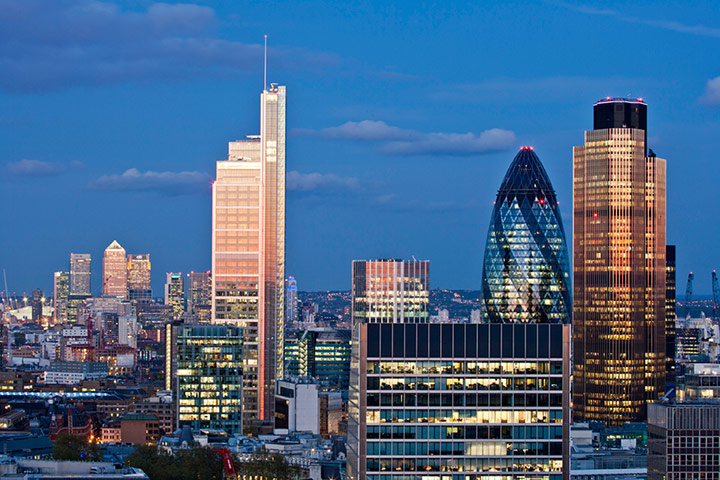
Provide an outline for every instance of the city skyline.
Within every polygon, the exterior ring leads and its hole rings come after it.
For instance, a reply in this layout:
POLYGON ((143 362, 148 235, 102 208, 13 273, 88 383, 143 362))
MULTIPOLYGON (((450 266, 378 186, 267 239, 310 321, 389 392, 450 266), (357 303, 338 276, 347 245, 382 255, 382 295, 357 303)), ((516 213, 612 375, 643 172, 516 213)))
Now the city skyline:
MULTIPOLYGON (((36 82, 22 89, 8 75, 0 86, 5 111, 0 146, 3 190, 2 214, 9 219, 19 204, 41 211, 52 202, 74 214, 57 220, 44 214, 42 224, 48 229, 66 232, 50 244, 42 236, 23 243, 4 237, 2 248, 19 254, 3 257, 10 291, 29 294, 36 287, 50 292, 53 271, 64 270, 68 252, 83 251, 100 260, 103 248, 115 237, 128 251, 152 252, 155 269, 153 291, 161 292, 164 272, 210 269, 207 241, 209 189, 213 163, 224 155, 218 145, 249 132, 258 133, 254 93, 262 85, 262 34, 270 34, 268 80, 280 80, 296 93, 288 106, 288 127, 292 138, 288 169, 288 270, 307 290, 350 289, 346 266, 351 259, 414 255, 432 260, 437 287, 480 289, 482 259, 459 240, 484 236, 490 205, 503 174, 506 155, 521 144, 533 145, 540 151, 562 206, 571 202, 571 147, 582 142, 582 126, 591 120, 585 106, 605 96, 633 94, 647 99, 652 118, 650 145, 659 155, 673 159, 669 165, 668 242, 678 245, 677 273, 681 284, 691 270, 697 273, 696 292, 710 293, 709 273, 720 261, 708 246, 717 226, 702 224, 699 204, 714 210, 710 194, 719 174, 709 159, 713 132, 719 124, 714 71, 702 52, 718 41, 715 29, 690 27, 715 24, 717 12, 696 5, 682 9, 680 19, 670 3, 651 7, 611 5, 604 12, 544 2, 503 10, 494 6, 435 7, 410 13, 408 4, 398 4, 396 12, 371 8, 350 23, 368 36, 371 47, 390 41, 397 49, 369 58, 334 27, 321 35, 309 24, 296 36, 274 28, 269 15, 282 24, 300 13, 293 6, 271 12, 262 6, 199 8, 195 15, 207 21, 201 35, 174 25, 185 38, 222 39, 246 53, 235 63, 216 63, 205 79, 174 65, 165 79, 144 71, 131 78, 104 79, 94 71, 78 70, 78 82, 51 80, 59 65, 40 66, 36 82), (577 57, 577 52, 597 50, 595 42, 580 37, 576 45, 564 45, 560 39, 597 24, 608 32, 608 49, 618 47, 627 28, 638 32, 639 59, 577 57), (477 137, 496 128, 514 133, 499 152, 452 152, 441 137, 422 132, 472 133, 477 137), (565 20, 549 35, 534 34, 538 45, 497 43, 510 26, 554 18, 565 20), (460 66, 449 65, 440 52, 458 44, 469 61, 460 66), (397 236, 388 242, 378 233, 359 235, 374 226, 396 229, 397 236), (246 31, 229 29, 239 12, 252 19, 246 31), (333 220, 353 215, 356 220, 342 233, 333 228, 333 220), (287 59, 291 48, 303 48, 304 69, 287 59), (481 39, 473 40, 468 28, 478 22, 486 27, 481 39), (93 112, 98 102, 114 113, 100 121, 93 112), (422 63, 409 45, 416 38, 425 46, 422 63), (187 235, 170 239, 168 232, 179 224, 187 225, 187 235), (458 242, 445 249, 446 237, 432 232, 450 230, 458 242), (434 20, 438 28, 424 40, 419 35, 434 20), (429 175, 437 161, 450 167, 429 175), (98 215, 98 204, 108 209, 108 218, 98 215), (54 120, 63 112, 63 122, 57 129, 54 120), (91 230, 83 227, 90 218, 96 225, 91 230), (495 26, 481 20, 493 14, 495 26), (666 48, 649 49, 651 40, 666 48), (40 134, 45 142, 27 142, 40 134), (553 59, 539 52, 554 51, 553 59), (661 23, 674 18, 679 25, 661 23)), ((133 12, 147 20, 147 11, 120 4, 113 15, 123 21, 133 12)), ((59 9, 56 30, 68 29, 67 11, 59 9)), ((339 7, 324 14, 320 21, 348 12, 339 7)), ((29 229, 29 219, 17 215, 18 228, 29 229)), ((93 279, 100 278, 100 262, 93 262, 93 279)), ((569 212, 563 208, 565 228, 570 230, 569 212)), ((103 44, 93 36, 85 40, 90 46, 103 44)), ((312 3, 304 8, 316 15, 320 9, 312 3)), ((155 36, 137 42, 158 42, 155 36)))

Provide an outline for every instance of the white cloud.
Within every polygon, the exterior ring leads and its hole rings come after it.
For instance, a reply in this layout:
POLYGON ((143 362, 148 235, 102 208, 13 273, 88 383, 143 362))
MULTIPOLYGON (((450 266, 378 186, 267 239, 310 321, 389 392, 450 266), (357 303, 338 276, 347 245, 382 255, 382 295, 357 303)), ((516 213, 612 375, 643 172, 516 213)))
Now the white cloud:
POLYGON ((161 172, 150 171, 142 172, 134 167, 121 174, 105 175, 98 178, 89 185, 93 189, 107 191, 153 191, 164 194, 173 195, 200 193, 209 191, 212 180, 208 174, 196 171, 189 171, 173 172, 169 171, 161 172))
MULTIPOLYGON (((46 1, 42 0, 0 1, 0 88, 13 91, 37 91, 56 90, 85 85, 97 85, 139 80, 169 80, 199 77, 203 78, 236 76, 241 72, 257 71, 262 64, 263 48, 261 44, 225 40, 219 37, 215 12, 210 6, 186 4, 151 3, 146 9, 125 8, 109 2, 93 0, 46 1)), ((284 46, 273 46, 269 54, 278 67, 297 69, 314 68, 339 62, 335 55, 284 46)))
POLYGON ((9 162, 6 166, 8 172, 13 175, 22 176, 31 176, 35 177, 59 175, 67 170, 67 166, 64 164, 28 159, 24 159, 16 162, 9 162))
POLYGON ((510 148, 516 141, 515 135, 512 131, 495 128, 484 131, 478 135, 472 132, 462 133, 428 133, 392 126, 382 121, 363 120, 358 122, 350 121, 338 126, 318 130, 300 129, 293 131, 298 134, 323 138, 374 142, 378 144, 378 152, 388 155, 468 155, 482 153, 510 148))
POLYGON ((351 177, 342 177, 332 174, 328 174, 312 173, 304 174, 297 171, 289 171, 286 176, 286 182, 287 190, 292 191, 300 191, 305 192, 309 191, 334 190, 356 190, 359 186, 359 182, 357 178, 351 177))
POLYGON ((562 2, 549 2, 576 12, 586 14, 613 17, 621 21, 629 23, 640 24, 675 32, 715 38, 720 38, 720 29, 699 24, 692 25, 670 20, 657 20, 641 17, 626 16, 617 11, 606 9, 598 9, 593 7, 582 5, 575 5, 562 2))
POLYGON ((701 102, 712 105, 720 105, 720 76, 717 77, 709 80, 708 79, 705 91, 703 95, 700 99, 701 102))

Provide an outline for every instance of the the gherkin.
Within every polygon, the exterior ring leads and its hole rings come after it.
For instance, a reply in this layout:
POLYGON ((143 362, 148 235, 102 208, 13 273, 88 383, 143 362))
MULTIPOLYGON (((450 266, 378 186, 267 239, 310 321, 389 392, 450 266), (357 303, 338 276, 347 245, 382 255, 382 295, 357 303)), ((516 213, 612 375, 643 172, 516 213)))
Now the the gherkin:
POLYGON ((485 251, 482 282, 486 321, 496 323, 519 322, 542 323, 571 323, 570 276, 568 254, 564 231, 555 192, 543 166, 531 147, 523 147, 515 157, 504 178, 498 192, 491 219, 485 251))

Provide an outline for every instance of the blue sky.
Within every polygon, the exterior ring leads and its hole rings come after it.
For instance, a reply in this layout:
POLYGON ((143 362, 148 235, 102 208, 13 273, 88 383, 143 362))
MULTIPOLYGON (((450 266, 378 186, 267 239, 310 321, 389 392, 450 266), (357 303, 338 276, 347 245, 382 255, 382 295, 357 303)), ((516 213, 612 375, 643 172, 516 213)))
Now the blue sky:
POLYGON ((649 147, 668 160, 668 242, 678 244, 678 279, 682 289, 689 270, 696 272, 696 293, 710 292, 710 270, 720 267, 719 167, 714 150, 720 128, 720 12, 715 2, 602 2, 410 2, 203 2, 176 4, 147 2, 0 0, 0 267, 6 269, 10 291, 50 290, 53 270, 67 269, 69 252, 90 252, 94 259, 94 290, 100 289, 101 252, 115 238, 131 253, 151 253, 155 294, 160 294, 165 272, 210 268, 210 186, 215 161, 226 157, 227 142, 259 131, 259 96, 262 85, 262 38, 269 34, 269 81, 288 85, 287 272, 296 276, 300 290, 349 289, 351 259, 413 256, 431 260, 431 286, 476 289, 480 287, 483 252, 492 203, 504 173, 520 145, 533 145, 555 185, 568 236, 572 230, 572 146, 583 142, 583 130, 591 128, 593 101, 609 95, 643 97, 649 104, 649 147))

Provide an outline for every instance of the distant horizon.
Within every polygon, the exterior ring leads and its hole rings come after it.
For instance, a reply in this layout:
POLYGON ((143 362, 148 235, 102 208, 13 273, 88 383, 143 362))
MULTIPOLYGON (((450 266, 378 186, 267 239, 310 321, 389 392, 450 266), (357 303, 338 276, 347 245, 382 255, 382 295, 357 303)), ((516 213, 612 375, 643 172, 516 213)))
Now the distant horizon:
POLYGON ((720 177, 715 138, 720 126, 720 68, 706 56, 720 46, 720 12, 700 2, 682 6, 663 1, 647 5, 610 1, 600 10, 556 2, 402 2, 358 6, 311 1, 277 7, 268 2, 160 4, 99 0, 97 9, 84 9, 80 0, 55 3, 25 2, 0 7, 0 183, 0 214, 7 232, 0 239, 0 269, 7 269, 9 291, 22 292, 51 288, 53 271, 67 270, 69 252, 92 252, 97 267, 103 248, 116 238, 128 252, 151 253, 156 292, 168 271, 206 271, 211 259, 211 185, 217 161, 227 158, 227 142, 259 133, 259 99, 263 86, 263 39, 268 34, 267 81, 287 86, 286 269, 310 290, 349 285, 352 259, 416 256, 431 260, 431 283, 480 287, 483 255, 493 202, 507 168, 521 145, 533 145, 556 191, 569 247, 572 243, 572 147, 584 143, 583 131, 593 128, 592 104, 609 96, 641 98, 648 104, 648 147, 667 160, 667 242, 676 245, 678 281, 682 290, 689 271, 698 272, 697 289, 710 288, 710 270, 720 267, 720 221, 720 204, 713 199, 720 177), (522 25, 520 41, 507 40, 522 25), (603 31, 602 40, 587 31, 603 31))

